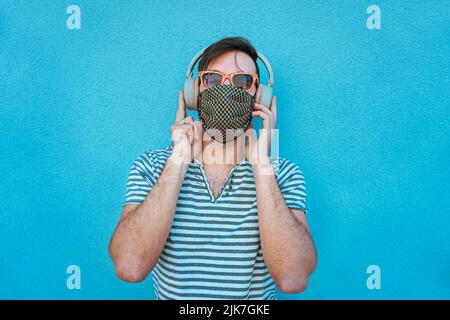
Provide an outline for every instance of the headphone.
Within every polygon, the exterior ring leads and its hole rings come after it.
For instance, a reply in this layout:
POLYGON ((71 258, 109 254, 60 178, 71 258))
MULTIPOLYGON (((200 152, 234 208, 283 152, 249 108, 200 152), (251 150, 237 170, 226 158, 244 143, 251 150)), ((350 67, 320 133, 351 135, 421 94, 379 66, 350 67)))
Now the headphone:
MULTIPOLYGON (((188 67, 185 75, 184 88, 184 97, 186 106, 188 109, 197 110, 198 106, 198 100, 200 84, 199 78, 193 78, 193 70, 195 65, 199 61, 203 54, 206 48, 204 48, 197 53, 192 59, 188 67)), ((274 82, 274 78, 272 69, 269 62, 262 53, 257 51, 257 56, 264 64, 268 72, 269 76, 268 85, 259 84, 255 96, 255 102, 261 104, 270 109, 272 99, 274 82)))

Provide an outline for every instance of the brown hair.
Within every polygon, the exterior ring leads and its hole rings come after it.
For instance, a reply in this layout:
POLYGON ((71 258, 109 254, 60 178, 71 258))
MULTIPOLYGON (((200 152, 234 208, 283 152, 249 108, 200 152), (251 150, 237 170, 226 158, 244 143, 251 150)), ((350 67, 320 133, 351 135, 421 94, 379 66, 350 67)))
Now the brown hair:
MULTIPOLYGON (((254 60, 256 67, 256 73, 260 76, 259 68, 257 62, 257 51, 250 42, 246 39, 242 37, 226 37, 214 43, 206 48, 199 62, 198 67, 198 71, 202 71, 206 69, 211 61, 218 56, 224 53, 237 50, 237 51, 241 51, 247 54, 254 60)), ((236 61, 236 54, 235 56, 235 62, 237 67, 239 68, 236 61)))

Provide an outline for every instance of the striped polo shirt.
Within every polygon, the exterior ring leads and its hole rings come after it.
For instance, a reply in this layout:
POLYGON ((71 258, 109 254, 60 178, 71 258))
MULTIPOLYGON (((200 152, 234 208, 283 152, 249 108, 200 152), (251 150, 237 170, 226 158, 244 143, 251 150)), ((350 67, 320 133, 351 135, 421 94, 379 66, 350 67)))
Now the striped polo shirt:
MULTIPOLYGON (((153 280, 155 294, 157 299, 183 299, 187 300, 202 299, 240 299, 277 300, 275 284, 264 261, 260 242, 255 183, 252 168, 248 160, 244 159, 232 168, 219 195, 215 198, 210 188, 202 163, 195 159, 189 166, 180 190, 173 222, 165 245, 151 273, 153 280)), ((166 159, 171 155, 172 145, 163 149, 146 151, 134 161, 129 172, 125 200, 123 204, 141 204, 157 181, 163 169, 166 159)), ((279 186, 288 207, 306 211, 306 191, 303 173, 298 166, 284 158, 271 159, 279 186)))

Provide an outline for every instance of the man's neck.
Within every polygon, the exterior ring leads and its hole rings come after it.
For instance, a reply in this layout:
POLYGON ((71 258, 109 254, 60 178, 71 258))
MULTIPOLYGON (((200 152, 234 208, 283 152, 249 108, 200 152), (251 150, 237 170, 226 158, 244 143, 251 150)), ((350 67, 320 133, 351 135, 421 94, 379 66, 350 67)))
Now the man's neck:
POLYGON ((245 158, 245 153, 244 134, 235 140, 223 144, 212 139, 203 140, 202 145, 202 150, 199 155, 199 160, 205 165, 209 166, 226 167, 226 168, 234 166, 240 162, 245 158))

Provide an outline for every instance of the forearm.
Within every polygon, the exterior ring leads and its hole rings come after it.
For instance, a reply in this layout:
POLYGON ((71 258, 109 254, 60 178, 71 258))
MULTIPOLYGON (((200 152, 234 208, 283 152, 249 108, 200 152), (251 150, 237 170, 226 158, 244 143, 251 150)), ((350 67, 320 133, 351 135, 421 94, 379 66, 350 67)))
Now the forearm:
POLYGON ((119 272, 128 274, 130 279, 137 281, 143 280, 153 268, 166 242, 173 219, 175 211, 180 187, 184 178, 188 166, 175 161, 169 157, 159 179, 145 199, 143 203, 121 220, 114 233, 110 245, 110 254, 119 272))
POLYGON ((313 272, 316 262, 316 252, 311 237, 307 228, 299 221, 294 216, 288 207, 278 185, 275 175, 271 166, 263 172, 255 165, 254 170, 256 190, 261 244, 266 264, 274 280, 282 291, 291 291, 295 292, 302 291, 306 285, 309 274, 313 272))

